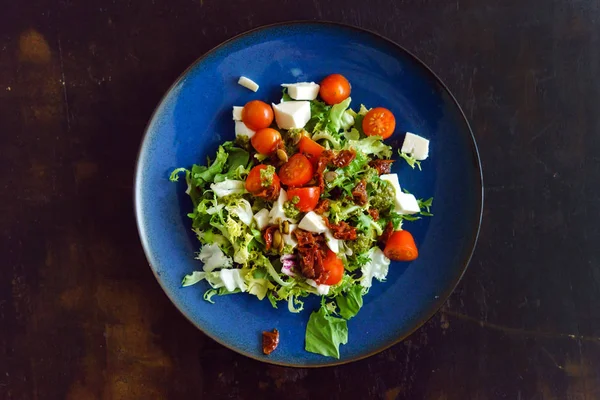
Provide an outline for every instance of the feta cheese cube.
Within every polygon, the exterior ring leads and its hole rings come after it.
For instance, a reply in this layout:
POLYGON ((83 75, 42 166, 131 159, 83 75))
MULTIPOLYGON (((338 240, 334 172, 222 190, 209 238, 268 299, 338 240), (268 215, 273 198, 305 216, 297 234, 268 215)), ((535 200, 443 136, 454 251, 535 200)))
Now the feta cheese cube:
POLYGON ((320 215, 317 214, 313 211, 309 211, 300 222, 298 226, 301 229, 314 233, 325 233, 328 229, 328 228, 320 215))
POLYGON ((400 152, 412 155, 415 159, 420 161, 428 158, 429 148, 429 140, 426 139, 418 135, 408 132, 407 132, 400 152))
POLYGON ((233 106, 232 115, 233 116, 233 120, 237 121, 241 121, 242 119, 242 113, 243 107, 241 106, 233 106))
POLYGON ((418 213, 420 210, 416 198, 411 194, 403 193, 399 184, 398 178, 397 174, 383 174, 379 178, 390 183, 394 187, 395 195, 395 200, 394 211, 400 214, 411 214, 418 213))
POLYGON ((292 99, 297 100, 315 100, 317 97, 321 86, 313 82, 297 82, 299 83, 287 84, 283 84, 280 86, 288 88, 288 94, 292 99))
POLYGON ((290 101, 286 102, 283 102, 277 105, 276 104, 272 104, 277 124, 280 129, 296 129, 303 128, 310 119, 311 117, 310 102, 306 101, 290 101))
POLYGON ((288 199, 286 191, 284 189, 280 189, 280 194, 277 201, 274 203, 272 208, 269 213, 269 225, 277 225, 281 221, 287 220, 287 221, 295 223, 296 221, 292 219, 287 217, 284 210, 284 204, 288 199))
POLYGON ((414 195, 405 193, 400 193, 400 196, 397 195, 395 201, 395 211, 401 214, 414 214, 420 212, 420 209, 417 200, 414 195))
POLYGON ((256 93, 259 88, 259 86, 257 83, 250 79, 244 76, 241 76, 238 81, 238 84, 256 93))
POLYGON ((340 252, 340 248, 343 246, 343 242, 340 240, 333 237, 332 232, 328 229, 325 233, 326 243, 330 250, 336 254, 340 252))
POLYGON ((289 233, 287 234, 282 234, 283 240, 285 245, 288 245, 294 248, 296 247, 298 243, 295 237, 292 233, 299 226, 296 224, 289 224, 289 233))
POLYGON ((257 229, 262 231, 268 224, 269 220, 269 210, 263 208, 255 214, 254 215, 254 221, 255 219, 257 229))
POLYGON ((236 137, 243 136, 245 136, 249 138, 249 139, 253 137, 256 132, 255 131, 250 129, 241 121, 235 121, 235 131, 236 137))
POLYGON ((386 181, 392 185, 394 189, 396 194, 401 193, 402 193, 401 188, 399 182, 398 175, 394 173, 392 174, 382 174, 379 179, 386 181))

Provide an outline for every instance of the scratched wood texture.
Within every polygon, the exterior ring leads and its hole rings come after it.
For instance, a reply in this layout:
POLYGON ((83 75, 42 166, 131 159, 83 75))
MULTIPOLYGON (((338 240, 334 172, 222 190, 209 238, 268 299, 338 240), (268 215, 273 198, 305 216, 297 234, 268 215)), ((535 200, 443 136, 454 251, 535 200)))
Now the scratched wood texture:
POLYGON ((599 64, 600 2, 596 0, 396 0, 267 1, 183 0, 34 0, 26 1, 0 0, 0 331, 0 399, 311 399, 600 399, 600 189, 600 103, 599 64), (486 207, 479 245, 470 268, 454 295, 434 318, 404 342, 369 359, 336 368, 313 370, 291 369, 265 365, 236 354, 205 337, 176 311, 151 275, 137 238, 132 209, 132 178, 136 152, 147 120, 169 84, 198 56, 224 40, 255 26, 294 19, 325 19, 353 24, 379 32, 410 49, 438 72, 464 106, 479 143, 486 180, 486 207))

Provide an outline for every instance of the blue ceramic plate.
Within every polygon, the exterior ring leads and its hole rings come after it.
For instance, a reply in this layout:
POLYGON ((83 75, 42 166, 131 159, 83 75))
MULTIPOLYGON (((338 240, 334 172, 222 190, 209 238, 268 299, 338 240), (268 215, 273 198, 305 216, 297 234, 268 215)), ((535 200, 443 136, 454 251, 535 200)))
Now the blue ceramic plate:
POLYGON ((135 179, 135 206, 140 236, 151 267, 163 289, 179 310, 195 325, 214 340, 244 355, 271 363, 293 366, 327 366, 357 360, 381 351, 406 337, 431 317, 450 294, 465 271, 476 242, 482 213, 482 174, 474 137, 462 111, 443 83, 419 60, 396 44, 374 34, 352 27, 321 23, 295 23, 266 27, 243 34, 219 46, 196 61, 175 83, 164 97, 151 119, 141 146, 135 179), (283 303, 278 310, 253 296, 241 294, 219 297, 214 305, 202 300, 206 282, 185 289, 180 284, 183 276, 203 266, 193 258, 199 247, 186 214, 192 206, 184 192, 184 183, 174 184, 167 179, 174 168, 204 162, 207 156, 213 157, 219 144, 234 137, 234 126, 231 116, 232 107, 256 99, 277 102, 281 96, 281 83, 300 81, 319 81, 330 73, 342 73, 352 84, 352 105, 355 109, 362 103, 369 107, 382 106, 390 109, 396 117, 397 129, 389 144, 400 147, 406 130, 431 139, 430 158, 423 163, 423 171, 413 170, 402 160, 395 163, 392 171, 399 174, 401 185, 420 197, 434 197, 433 218, 422 219, 409 225, 419 247, 420 257, 412 263, 392 263, 386 283, 375 282, 357 316, 349 321, 349 343, 341 347, 341 358, 337 360, 306 352, 304 348, 304 333, 310 312, 318 307, 318 298, 307 301, 303 313, 291 315, 283 303), (280 330, 280 346, 268 357, 261 354, 261 331, 274 329, 280 330), (261 84, 256 94, 235 83, 241 74, 261 84))

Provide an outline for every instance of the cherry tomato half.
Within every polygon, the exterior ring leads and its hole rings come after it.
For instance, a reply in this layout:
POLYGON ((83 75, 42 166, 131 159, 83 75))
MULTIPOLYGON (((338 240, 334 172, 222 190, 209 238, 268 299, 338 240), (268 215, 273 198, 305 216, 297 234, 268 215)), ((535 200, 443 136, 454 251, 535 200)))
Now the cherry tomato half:
POLYGON ((395 129, 395 118, 391 111, 385 108, 377 107, 369 111, 365 116, 362 123, 364 133, 368 136, 380 136, 384 139, 389 138, 393 133, 395 129))
POLYGON ((344 266, 342 260, 332 251, 328 249, 326 257, 323 261, 323 265, 324 269, 328 271, 329 275, 328 279, 323 284, 330 285, 334 285, 340 282, 343 276, 344 270, 344 266))
MULTIPOLYGON (((252 168, 247 177, 245 183, 245 187, 247 191, 253 194, 256 194, 264 191, 269 188, 264 187, 261 178, 261 171, 269 167, 263 163, 252 168)), ((279 193, 280 185, 280 181, 277 175, 274 172, 273 177, 272 184, 276 193, 279 193)))
POLYGON ((407 230, 401 230, 393 233, 389 238, 384 249, 384 255, 392 260, 403 261, 410 261, 415 260, 418 256, 418 251, 413 236, 407 230))
POLYGON ((248 128, 256 131, 270 126, 274 117, 272 107, 266 103, 259 100, 252 100, 243 107, 242 114, 242 121, 248 128))
POLYGON ((325 150, 323 146, 319 145, 318 143, 307 137, 303 136, 298 143, 298 147, 300 152, 308 156, 311 161, 316 161, 323 151, 325 150))
POLYGON ((277 130, 270 128, 264 128, 259 130, 253 135, 251 139, 251 143, 257 152, 266 155, 270 154, 277 150, 282 141, 281 134, 277 130))
POLYGON ((337 74, 333 74, 326 77, 321 83, 319 93, 324 102, 330 105, 337 104, 349 97, 351 92, 351 87, 349 82, 343 75, 337 74))
POLYGON ((286 163, 282 165, 279 171, 279 177, 282 183, 286 185, 296 187, 304 185, 311 180, 314 174, 314 167, 307 157, 302 154, 298 153, 292 156, 286 163))
POLYGON ((289 189, 287 192, 288 200, 292 200, 296 195, 300 200, 294 205, 298 210, 302 212, 308 212, 314 210, 319 200, 320 196, 320 191, 319 187, 306 187, 302 188, 289 189))

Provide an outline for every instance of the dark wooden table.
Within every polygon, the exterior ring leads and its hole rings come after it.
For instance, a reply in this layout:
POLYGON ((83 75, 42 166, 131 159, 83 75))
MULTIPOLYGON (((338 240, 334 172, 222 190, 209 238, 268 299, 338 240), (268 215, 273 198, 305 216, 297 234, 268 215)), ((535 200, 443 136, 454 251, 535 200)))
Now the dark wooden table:
POLYGON ((482 399, 600 399, 600 129, 600 2, 596 0, 397 0, 266 1, 184 0, 89 0, 3 0, 0 15, 0 329, 0 399, 229 399, 280 398, 482 399), (146 123, 165 90, 192 61, 218 43, 255 26, 294 19, 327 19, 369 28, 398 42, 427 62, 453 90, 472 123, 481 153, 486 183, 484 220, 476 254, 461 284, 440 312, 406 341, 369 359, 336 368, 311 370, 274 367, 240 356, 208 339, 181 316, 163 293, 149 269, 137 237, 132 208, 132 180, 135 157, 146 123))

